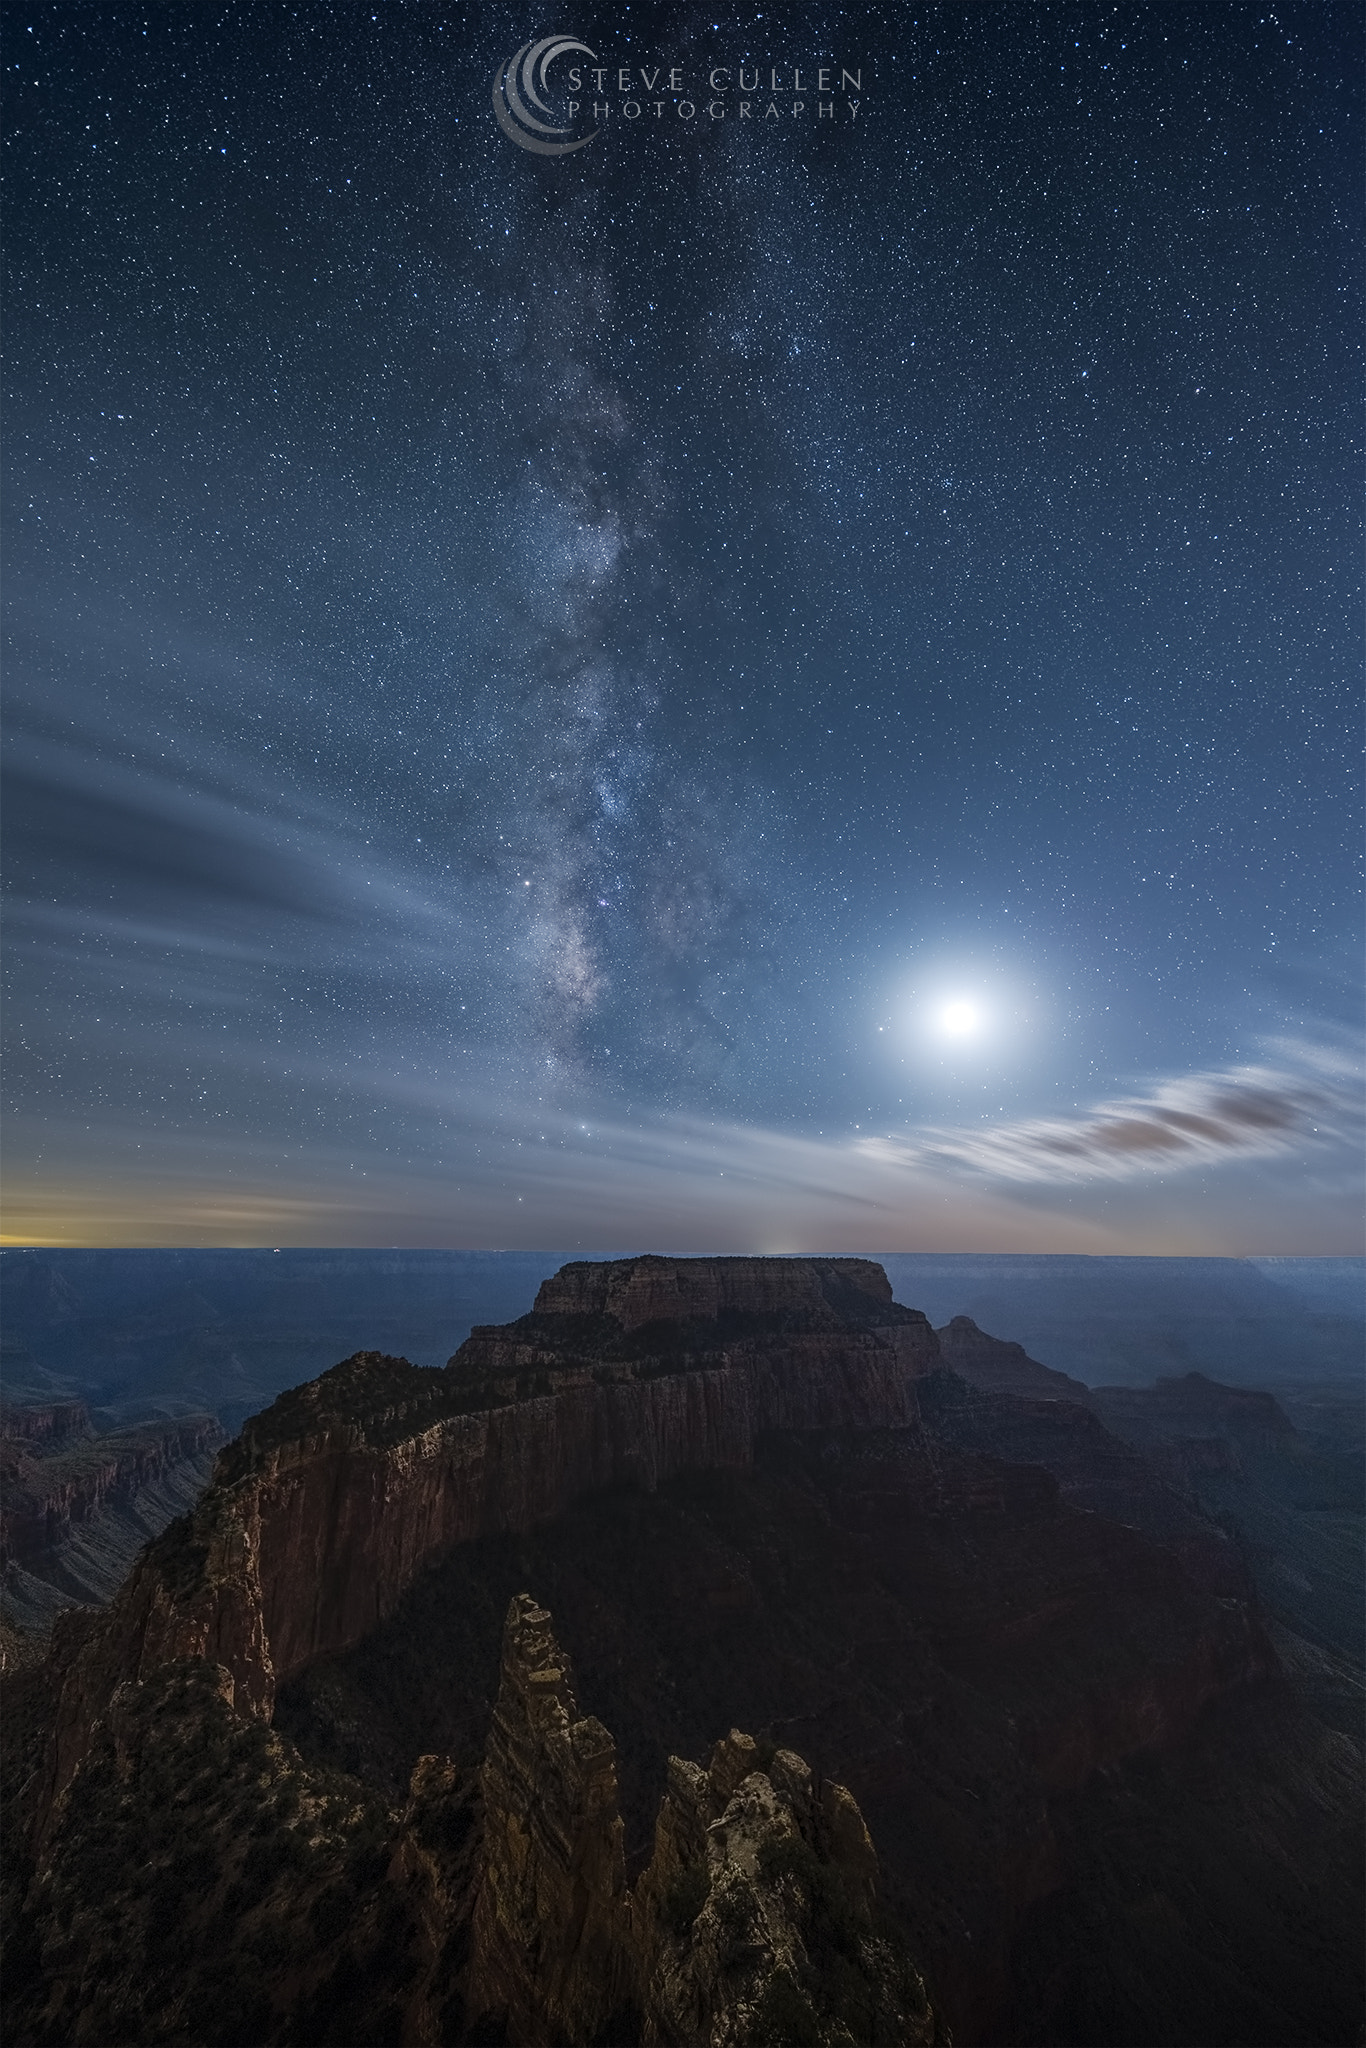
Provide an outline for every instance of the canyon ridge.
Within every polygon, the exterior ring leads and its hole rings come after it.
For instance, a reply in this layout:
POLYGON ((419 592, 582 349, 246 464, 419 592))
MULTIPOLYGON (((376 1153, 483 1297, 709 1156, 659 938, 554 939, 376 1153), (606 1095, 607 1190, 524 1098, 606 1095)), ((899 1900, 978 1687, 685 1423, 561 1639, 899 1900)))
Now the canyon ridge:
POLYGON ((1360 2020, 1360 1743, 1343 1703, 1355 1682, 1333 1621, 1301 1638, 1264 1614, 1255 1561, 1210 1502, 1244 1472, 1318 1471, 1275 1401, 1192 1375, 1150 1391, 1089 1389, 960 1318, 939 1333, 864 1259, 637 1259, 565 1265, 515 1323, 476 1328, 443 1370, 362 1351, 248 1419, 195 1505, 148 1544, 108 1606, 60 1613, 47 1651, 10 1674, 5 1892, 8 2041, 250 2043, 831 2043, 1350 2043, 1360 2020))

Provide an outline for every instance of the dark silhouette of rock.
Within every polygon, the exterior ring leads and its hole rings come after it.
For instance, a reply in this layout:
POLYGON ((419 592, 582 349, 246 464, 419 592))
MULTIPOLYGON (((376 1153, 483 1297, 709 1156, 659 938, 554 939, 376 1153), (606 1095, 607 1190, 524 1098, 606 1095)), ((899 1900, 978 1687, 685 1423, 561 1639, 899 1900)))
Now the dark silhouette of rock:
POLYGON ((1195 1371, 1179 1377, 1159 1378, 1149 1389, 1104 1385, 1092 1388, 1089 1399, 1112 1432, 1138 1443, 1163 1443, 1179 1440, 1281 1445, 1296 1434, 1293 1425, 1272 1393, 1225 1385, 1195 1371))
POLYGON ((1013 1393, 1047 1399, 1059 1399, 1088 1404, 1090 1391, 1084 1383, 1028 1357, 1022 1345, 993 1337, 980 1330, 970 1316, 958 1315, 937 1332, 943 1364, 982 1391, 1013 1393))

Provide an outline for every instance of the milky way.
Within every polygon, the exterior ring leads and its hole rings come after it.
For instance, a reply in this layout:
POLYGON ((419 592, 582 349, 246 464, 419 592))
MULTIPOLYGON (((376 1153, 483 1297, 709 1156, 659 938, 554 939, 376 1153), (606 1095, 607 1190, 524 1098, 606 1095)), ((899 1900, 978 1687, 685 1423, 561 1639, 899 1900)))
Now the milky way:
POLYGON ((1359 1092, 1356 449, 1358 24, 1344 13, 1017 6, 710 15, 641 9, 537 24, 494 8, 244 7, 216 21, 55 6, 12 15, 8 41, 7 826, 10 1236, 31 1240, 1254 1250, 1353 1250, 1359 1092), (614 106, 590 147, 550 159, 523 152, 494 123, 488 82, 528 36, 562 28, 618 67, 853 67, 858 116, 718 117, 673 91, 633 127, 614 106), (972 1031, 928 1029, 952 1002, 971 1004, 972 1031))

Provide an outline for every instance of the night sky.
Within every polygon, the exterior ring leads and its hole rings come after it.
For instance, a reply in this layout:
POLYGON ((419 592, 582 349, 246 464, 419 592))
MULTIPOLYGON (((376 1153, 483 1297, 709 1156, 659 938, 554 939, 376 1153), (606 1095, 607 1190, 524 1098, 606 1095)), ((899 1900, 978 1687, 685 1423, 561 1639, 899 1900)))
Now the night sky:
MULTIPOLYGON (((1346 5, 993 5, 718 12, 621 4, 566 16, 417 4, 100 7, 7 8, 7 773, 9 1242, 517 1245, 743 1250, 1357 1251, 1360 1247, 1359 30, 1346 5), (611 112, 586 148, 542 157, 499 131, 490 86, 520 45, 559 32, 589 46, 609 73, 611 112), (625 117, 618 68, 679 68, 684 89, 625 117), (816 67, 859 79, 817 119, 816 67), (735 66, 779 77, 740 116, 735 66), (711 69, 731 72, 723 117, 707 115, 711 69)), ((588 133, 567 111, 569 54, 545 81, 553 127, 588 133)))

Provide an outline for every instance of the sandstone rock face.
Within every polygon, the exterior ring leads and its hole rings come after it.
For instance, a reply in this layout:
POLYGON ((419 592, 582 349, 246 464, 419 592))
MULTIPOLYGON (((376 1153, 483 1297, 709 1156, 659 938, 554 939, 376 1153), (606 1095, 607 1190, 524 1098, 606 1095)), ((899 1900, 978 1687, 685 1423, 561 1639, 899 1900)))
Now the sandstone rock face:
POLYGON ((359 1642, 393 1611, 421 1568, 444 1551, 493 1532, 529 1530, 602 1487, 654 1487, 685 1468, 746 1468, 764 1431, 904 1427, 917 1419, 915 1382, 937 1362, 936 1338, 924 1316, 895 1304, 881 1268, 862 1260, 640 1260, 573 1265, 543 1287, 534 1312, 507 1327, 476 1330, 443 1372, 365 1352, 276 1402, 221 1456, 210 1491, 169 1547, 154 1545, 117 1598, 99 1648, 83 1650, 63 1698, 53 1788, 61 1787, 82 1750, 92 1706, 103 1691, 165 1656, 206 1656, 230 1670, 245 1708, 269 1719, 276 1686, 320 1656, 359 1642))
POLYGON ((854 1319, 883 1323, 923 1321, 895 1304, 890 1284, 879 1264, 861 1259, 696 1258, 676 1259, 645 1255, 620 1261, 571 1263, 540 1286, 532 1315, 610 1315, 627 1334, 654 1323, 714 1322, 726 1316, 800 1318, 819 1328, 840 1329, 854 1319))
POLYGON ((521 2042, 592 2039, 633 1990, 621 1820, 618 1804, 614 1744, 603 1724, 578 1712, 566 1659, 550 1632, 548 1613, 524 1594, 513 1601, 505 1624, 501 1682, 481 1774, 485 1821, 484 1865, 474 1920, 470 1996, 473 2010, 505 2014, 509 2038, 521 2042))
POLYGON ((672 1757, 652 1860, 636 1891, 638 1946, 645 1972, 642 2048, 743 2048, 747 2042, 886 2040, 921 2048, 943 2041, 918 1974, 875 1922, 877 1858, 857 1803, 843 1785, 816 1782, 804 1759, 788 1749, 762 1753, 752 1737, 733 1729, 714 1748, 708 1769, 672 1757))
MULTIPOLYGON (((29 1874, 17 1935, 12 1905, 6 1926, 5 2039, 8 2048, 106 2048, 121 2040, 141 2047, 262 2048, 269 2043, 445 2041, 448 2034, 404 2031, 405 2010, 426 1958, 407 1905, 411 1889, 387 1879, 387 1867, 411 1844, 412 1830, 366 1788, 316 1778, 286 1741, 231 1706, 228 1674, 196 1660, 161 1665, 144 1680, 121 1685, 109 1700, 72 1791, 61 1803, 41 1858, 29 1874)), ((23 1710, 7 1699, 7 1743, 23 1742, 23 1710)), ((6 1844, 5 1893, 18 1877, 13 1842, 6 1844)), ((416 1820, 429 1842, 432 1800, 423 1800, 416 1820)))
MULTIPOLYGON (((1260 1795, 1263 1763, 1238 1761, 1186 1832, 1232 1871, 1290 1816, 1259 1868, 1264 1917, 1245 1938, 1227 1914, 1155 1965, 1144 1959, 1183 1891, 1186 1846, 1115 1892, 1133 1844, 1124 1804, 1135 1787, 1177 1785, 1185 1751, 1222 1707, 1254 1720, 1274 1692, 1275 1663, 1240 1579, 1221 1592, 1208 1565, 1235 1549, 1087 1404, 1049 1391, 983 1392, 940 1365, 936 1336, 864 1261, 636 1261, 567 1267, 515 1325, 478 1331, 442 1373, 362 1352, 251 1421, 194 1512, 151 1544, 108 1611, 63 1616, 31 1694, 46 1703, 7 1786, 23 1839, 21 1940, 15 2048, 203 2038, 204 2048, 279 2041, 514 2042, 521 2048, 756 2048, 944 2045, 907 1948, 963 2041, 1116 2039, 1105 2022, 1052 2020, 1057 1954, 1034 1949, 1049 1912, 1103 1928, 1099 1992, 1147 1973, 1138 2012, 1160 2011, 1168 1982, 1205 1976, 1201 2025, 1162 2021, 1144 2040, 1224 2039, 1225 1954, 1253 1974, 1295 1913, 1278 1858, 1306 1897, 1337 1897, 1314 1830, 1350 1807, 1345 1766, 1260 1795), (1085 1802, 1109 1799, 1112 1890, 1088 1892, 1085 1802), (603 1721, 581 1710, 546 1607, 563 1618, 603 1721), (1012 1988, 1030 1977, 1036 2004, 1012 2026, 1012 1988)), ((1283 1996, 1272 1968, 1238 2038, 1269 2039, 1345 1944, 1320 1941, 1311 1915, 1283 1996)), ((961 1329, 954 1343, 1016 1373, 1035 1369, 1018 1349, 961 1329)), ((1304 2037, 1348 2038, 1335 1994, 1304 2037)), ((1260 1410, 1237 1440, 1252 1458, 1269 1425, 1260 1410)), ((1181 1417, 1222 1397, 1178 1391, 1181 1417)), ((1195 1764, 1178 1808, 1202 1796, 1195 1764)))
POLYGON ((56 1617, 50 1662, 59 1689, 34 1809, 35 1839, 44 1839, 57 1803, 89 1749, 92 1734, 119 1687, 181 1660, 202 1660, 223 1670, 227 1701, 243 1715, 269 1721, 274 1695, 274 1676, 263 1628, 259 1572, 259 1521, 248 1504, 226 1500, 212 1486, 194 1511, 147 1547, 109 1607, 99 1614, 75 1609, 56 1617))
POLYGON ((411 1774, 408 1798, 387 1877, 399 1892, 413 1921, 415 1954, 402 2033, 403 2042, 419 2048, 442 2048, 457 2039, 466 2004, 462 1988, 468 1960, 471 1926, 480 1881, 483 1837, 478 1775, 458 1769, 448 1755, 420 1755, 411 1774))
POLYGON ((794 2040, 883 2040, 927 2048, 939 2038, 921 1981, 896 1944, 874 1924, 877 1857, 856 1803, 844 1786, 814 1783, 809 1766, 791 1750, 761 1752, 753 1738, 736 1730, 716 1744, 708 1769, 671 1757, 652 1859, 633 1893, 625 1885, 613 1739, 599 1721, 581 1716, 549 1615, 525 1594, 512 1601, 505 1626, 501 1683, 483 1766, 483 1855, 466 2000, 469 2015, 525 2048, 627 2038, 645 2048, 735 2048, 794 2040))
POLYGON ((1297 1634, 1361 1661, 1363 1613, 1360 1468, 1335 1430, 1323 1443, 1301 1435, 1272 1393, 1218 1383, 1195 1371, 1140 1387, 1071 1383, 960 1316, 938 1333, 946 1373, 920 1386, 919 1399, 926 1424, 955 1447, 1038 1464, 1056 1476, 1066 1502, 1135 1528, 1178 1556, 1195 1582, 1225 1600, 1258 1604, 1297 1634))
POLYGON ((903 1427, 916 1419, 914 1382, 935 1360, 934 1336, 924 1318, 893 1303, 880 1269, 861 1262, 642 1260, 572 1267, 542 1287, 536 1310, 511 1326, 475 1331, 441 1375, 362 1353, 347 1378, 342 1423, 326 1414, 329 1375, 319 1382, 322 1412, 291 1439, 270 1443, 272 1410, 243 1430, 241 1464, 258 1497, 265 1630, 276 1676, 282 1681, 319 1655, 357 1641, 390 1612, 426 1560, 460 1543, 553 1519, 589 1492, 626 1483, 650 1489, 684 1468, 747 1467, 758 1435, 772 1429, 903 1427), (427 1419, 404 1413, 405 1398, 461 1410, 427 1419), (670 1306, 687 1308, 688 1320, 662 1323, 657 1311, 670 1306), (408 1380, 437 1382, 409 1393, 408 1380))
MULTIPOLYGON (((477 1773, 435 1753, 418 1757, 401 1812, 359 1782, 314 1770, 288 1741, 235 1706, 232 1675, 205 1659, 172 1660, 114 1689, 45 1845, 20 1886, 6 1867, 6 2041, 18 2048, 101 2048, 115 2040, 228 2048, 271 2043, 392 2043, 421 2048, 500 2042, 508 2048, 788 2048, 789 2043, 851 2048, 856 2041, 945 2048, 900 1940, 875 1920, 876 1857, 855 1801, 840 1785, 817 1783, 802 1758, 734 1731, 714 1747, 709 1769, 671 1758, 654 1860, 633 1893, 624 1882, 613 1737, 580 1710, 547 1612, 521 1593, 506 1614, 499 1697, 477 1773)), ((30 1765, 33 1721, 21 1709, 3 1761, 7 1810, 30 1765)))

